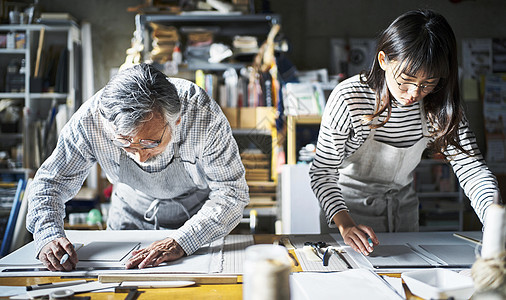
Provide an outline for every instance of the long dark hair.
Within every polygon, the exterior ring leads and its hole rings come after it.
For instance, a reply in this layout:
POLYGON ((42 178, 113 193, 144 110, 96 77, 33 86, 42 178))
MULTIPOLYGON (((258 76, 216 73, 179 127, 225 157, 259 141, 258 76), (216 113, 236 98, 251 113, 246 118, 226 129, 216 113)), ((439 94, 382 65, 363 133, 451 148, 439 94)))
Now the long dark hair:
MULTIPOLYGON (((389 60, 393 60, 399 63, 396 73, 402 73, 413 76, 419 72, 423 72, 434 77, 440 77, 439 83, 433 92, 425 96, 423 103, 427 119, 435 130, 431 133, 435 138, 432 144, 434 150, 442 153, 450 144, 461 151, 468 153, 460 146, 458 133, 459 123, 463 117, 458 82, 458 66, 456 40, 452 28, 443 16, 431 10, 414 10, 403 14, 393 21, 389 27, 380 34, 377 45, 376 54, 383 50, 389 60)), ((376 104, 374 113, 363 117, 369 122, 387 109, 387 117, 379 124, 371 124, 370 127, 381 127, 389 120, 391 113, 391 95, 388 89, 385 78, 385 72, 380 66, 376 56, 369 72, 363 73, 361 77, 376 93, 376 104)))

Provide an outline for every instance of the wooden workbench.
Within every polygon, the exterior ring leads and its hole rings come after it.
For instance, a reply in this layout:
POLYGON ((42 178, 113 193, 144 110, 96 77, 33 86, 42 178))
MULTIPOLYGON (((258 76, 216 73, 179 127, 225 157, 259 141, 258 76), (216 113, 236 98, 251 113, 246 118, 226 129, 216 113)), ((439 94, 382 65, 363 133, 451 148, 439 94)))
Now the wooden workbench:
MULTIPOLYGON (((197 284, 193 286, 181 288, 164 288, 138 289, 143 292, 138 299, 242 299, 242 277, 239 276, 236 284, 197 284)), ((0 286, 24 286, 40 284, 51 282, 58 282, 76 279, 64 279, 56 276, 54 277, 0 277, 0 286)), ((121 293, 107 292, 105 293, 86 293, 76 295, 78 296, 88 296, 92 299, 125 299, 127 293, 121 293)), ((254 235, 255 244, 270 244, 280 237, 272 235, 254 235)), ((404 287, 406 292, 407 299, 421 299, 411 294, 405 285, 404 287)), ((294 272, 301 272, 302 270, 300 266, 292 268, 294 272)), ((400 274, 386 274, 389 276, 400 277, 400 274)), ((289 250, 294 254, 293 250, 289 250)))

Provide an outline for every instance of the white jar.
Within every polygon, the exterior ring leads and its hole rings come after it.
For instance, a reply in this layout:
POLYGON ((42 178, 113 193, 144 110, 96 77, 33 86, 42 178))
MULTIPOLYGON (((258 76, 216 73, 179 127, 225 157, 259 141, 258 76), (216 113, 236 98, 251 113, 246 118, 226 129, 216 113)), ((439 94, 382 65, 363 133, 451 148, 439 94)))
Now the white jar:
POLYGON ((291 262, 287 251, 284 247, 277 245, 261 244, 248 247, 245 251, 245 256, 243 282, 243 299, 248 300, 290 300, 290 290, 289 277, 291 270, 291 262))

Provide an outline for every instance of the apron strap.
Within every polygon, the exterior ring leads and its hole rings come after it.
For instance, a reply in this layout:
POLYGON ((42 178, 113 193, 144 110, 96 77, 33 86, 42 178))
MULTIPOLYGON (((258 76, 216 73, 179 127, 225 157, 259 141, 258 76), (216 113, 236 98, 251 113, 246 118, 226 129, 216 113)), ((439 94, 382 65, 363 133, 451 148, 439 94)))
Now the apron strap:
POLYGON ((158 199, 155 199, 150 205, 144 214, 144 219, 149 222, 152 222, 154 219, 154 228, 155 230, 159 230, 160 228, 158 219, 157 215, 159 210, 159 206, 161 205, 163 200, 164 201, 169 202, 176 205, 180 207, 186 215, 189 220, 191 216, 189 212, 185 206, 181 203, 172 199, 166 199, 162 200, 158 199))
POLYGON ((429 135, 428 129, 427 126, 427 120, 424 108, 424 104, 423 99, 421 99, 419 104, 420 106, 420 113, 421 119, 422 131, 423 137, 428 137, 429 135))
POLYGON ((386 201, 387 209, 388 232, 396 232, 399 227, 401 222, 400 209, 400 202, 398 196, 399 190, 393 189, 387 191, 384 195, 386 201))

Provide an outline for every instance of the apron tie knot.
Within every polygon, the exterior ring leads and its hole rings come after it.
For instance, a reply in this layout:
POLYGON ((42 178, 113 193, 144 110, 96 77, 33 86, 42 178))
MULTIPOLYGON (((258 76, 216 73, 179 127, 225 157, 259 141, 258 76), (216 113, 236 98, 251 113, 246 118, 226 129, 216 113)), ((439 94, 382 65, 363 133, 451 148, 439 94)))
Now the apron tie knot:
POLYGON ((154 220, 155 226, 155 230, 159 230, 159 227, 157 215, 159 209, 160 201, 159 199, 155 199, 149 206, 147 210, 146 210, 144 214, 144 218, 145 220, 150 222, 154 220))

